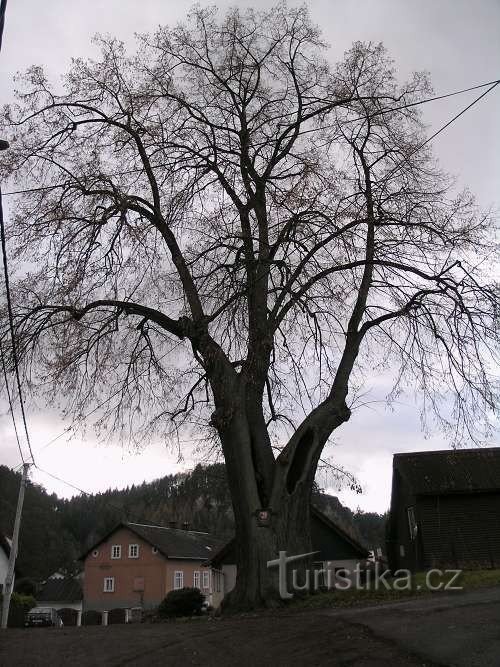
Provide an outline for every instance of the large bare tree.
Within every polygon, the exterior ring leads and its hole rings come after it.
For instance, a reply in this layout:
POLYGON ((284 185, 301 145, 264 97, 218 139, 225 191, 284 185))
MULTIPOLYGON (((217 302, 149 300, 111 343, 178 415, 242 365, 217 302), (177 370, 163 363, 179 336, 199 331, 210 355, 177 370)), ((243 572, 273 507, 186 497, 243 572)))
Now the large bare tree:
POLYGON ((481 214, 469 193, 455 193, 427 147, 418 103, 431 93, 426 75, 416 73, 407 84, 398 84, 392 63, 381 45, 355 43, 336 67, 328 65, 318 29, 312 25, 305 10, 279 6, 264 12, 232 10, 220 19, 214 10, 193 10, 185 24, 140 37, 139 51, 131 57, 115 39, 97 39, 102 55, 96 60, 75 60, 59 93, 36 66, 21 81, 17 104, 3 109, 2 131, 12 143, 0 170, 26 190, 15 203, 8 239, 20 273, 14 290, 16 333, 21 357, 32 380, 64 396, 63 406, 81 414, 87 406, 115 394, 101 416, 115 434, 161 437, 183 427, 189 439, 204 427, 216 435, 225 461, 235 514, 238 572, 232 603, 242 606, 257 606, 276 597, 276 573, 265 565, 279 550, 310 551, 309 508, 311 489, 322 451, 335 430, 350 419, 353 396, 367 378, 392 373, 395 390, 413 385, 421 392, 427 414, 435 414, 455 439, 477 437, 494 405, 497 293, 488 278, 493 255, 491 216, 481 214), (259 526, 257 510, 269 509, 271 524, 259 526))

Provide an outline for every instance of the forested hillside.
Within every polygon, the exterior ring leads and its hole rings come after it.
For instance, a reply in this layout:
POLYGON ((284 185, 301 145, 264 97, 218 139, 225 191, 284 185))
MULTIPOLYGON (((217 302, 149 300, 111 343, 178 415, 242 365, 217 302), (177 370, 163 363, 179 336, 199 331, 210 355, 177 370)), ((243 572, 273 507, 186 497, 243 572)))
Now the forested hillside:
MULTIPOLYGON (((26 492, 18 562, 20 574, 42 580, 56 570, 74 571, 79 566, 77 558, 96 539, 107 532, 120 520, 167 525, 169 521, 188 522, 193 529, 211 532, 223 538, 231 535, 233 523, 231 504, 223 463, 204 467, 198 464, 190 473, 169 475, 157 480, 120 490, 112 490, 88 496, 81 495, 68 500, 47 493, 43 487, 29 482, 26 492)), ((370 547, 383 546, 385 518, 381 515, 361 512, 354 513, 341 505, 337 498, 322 493, 316 488, 314 503, 348 530, 364 539, 370 547)), ((14 519, 20 475, 0 465, 0 532, 10 536, 14 519)))

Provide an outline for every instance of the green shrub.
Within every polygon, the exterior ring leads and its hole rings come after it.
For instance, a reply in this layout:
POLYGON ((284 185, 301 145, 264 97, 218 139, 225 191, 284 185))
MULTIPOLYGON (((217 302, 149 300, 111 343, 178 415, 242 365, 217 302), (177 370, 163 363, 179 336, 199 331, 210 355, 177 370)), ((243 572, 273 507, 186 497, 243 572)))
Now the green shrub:
POLYGON ((18 579, 16 579, 14 587, 15 592, 25 596, 36 596, 37 589, 37 585, 35 581, 29 577, 25 577, 18 579))
MULTIPOLYGON (((11 597, 8 621, 8 627, 24 627, 25 619, 26 614, 34 607, 36 606, 36 602, 35 598, 29 595, 23 595, 14 592, 11 597)), ((0 614, 1 612, 1 606, 3 598, 0 593, 0 614)))
POLYGON ((158 608, 158 615, 163 618, 179 616, 189 616, 201 613, 204 597, 198 588, 190 588, 186 587, 184 588, 170 591, 165 598, 160 604, 158 608))

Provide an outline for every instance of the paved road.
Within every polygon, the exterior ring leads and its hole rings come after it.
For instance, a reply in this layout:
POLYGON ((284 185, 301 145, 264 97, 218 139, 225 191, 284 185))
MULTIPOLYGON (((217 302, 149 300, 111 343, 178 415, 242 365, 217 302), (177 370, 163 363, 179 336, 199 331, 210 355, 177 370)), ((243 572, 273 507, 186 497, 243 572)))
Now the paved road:
POLYGON ((323 612, 329 616, 336 616, 345 621, 363 626, 373 632, 375 636, 394 643, 402 649, 409 651, 437 664, 456 667, 500 667, 500 587, 489 589, 481 589, 466 593, 451 594, 437 593, 430 598, 380 605, 370 608, 346 610, 331 610, 323 612))

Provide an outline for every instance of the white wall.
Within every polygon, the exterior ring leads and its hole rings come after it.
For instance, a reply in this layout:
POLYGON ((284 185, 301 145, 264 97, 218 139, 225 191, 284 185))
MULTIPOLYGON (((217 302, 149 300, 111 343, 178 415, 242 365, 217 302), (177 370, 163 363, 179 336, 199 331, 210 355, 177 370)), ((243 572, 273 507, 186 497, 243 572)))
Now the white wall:
POLYGON ((8 567, 8 558, 4 551, 2 547, 0 547, 0 584, 2 587, 2 591, 7 573, 8 567))
POLYGON ((46 607, 53 608, 57 610, 68 608, 73 609, 78 611, 82 611, 82 601, 78 602, 64 602, 56 601, 58 602, 48 601, 41 601, 37 602, 37 606, 42 607, 46 607))
POLYGON ((237 566, 234 564, 222 565, 223 579, 224 579, 223 586, 224 595, 230 592, 234 587, 236 582, 237 566))

